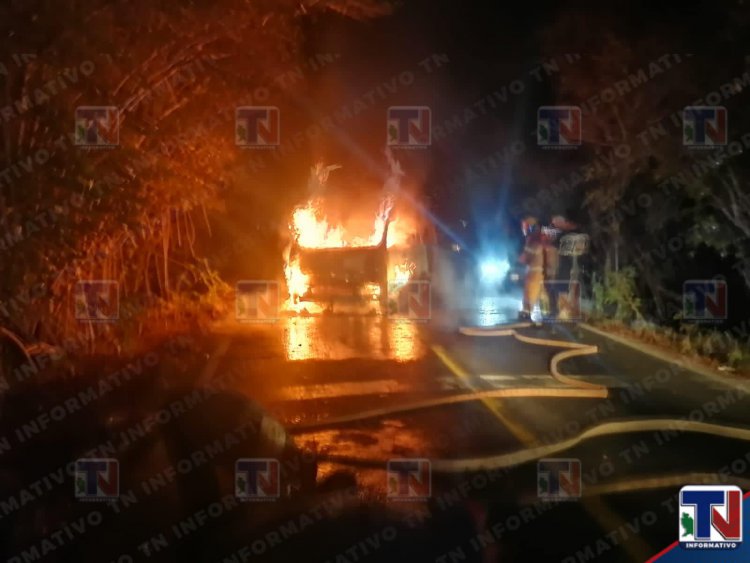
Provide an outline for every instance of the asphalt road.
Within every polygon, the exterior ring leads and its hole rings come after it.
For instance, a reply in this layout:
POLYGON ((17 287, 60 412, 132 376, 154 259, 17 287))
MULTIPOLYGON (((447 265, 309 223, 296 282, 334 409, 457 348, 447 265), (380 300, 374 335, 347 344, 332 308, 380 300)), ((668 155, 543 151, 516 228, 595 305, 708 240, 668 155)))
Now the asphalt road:
POLYGON ((443 473, 433 471, 431 501, 403 503, 404 511, 427 519, 447 506, 462 504, 472 513, 475 527, 445 549, 438 561, 465 560, 470 554, 484 561, 644 561, 677 540, 678 516, 674 503, 680 487, 724 474, 724 483, 750 479, 750 444, 739 440, 671 429, 667 419, 684 419, 721 425, 750 426, 750 401, 745 383, 689 371, 572 324, 547 325, 520 331, 538 337, 598 345, 599 354, 563 362, 562 372, 609 388, 608 399, 518 397, 477 401, 401 413, 399 407, 417 401, 472 391, 524 388, 565 388, 549 375, 549 362, 559 348, 533 346, 508 337, 472 337, 457 333, 461 324, 480 326, 511 321, 513 303, 498 298, 481 302, 478 310, 435 314, 429 322, 396 321, 376 316, 337 316, 282 319, 273 324, 225 325, 216 331, 218 352, 207 378, 235 372, 235 389, 259 402, 289 428, 376 409, 393 410, 388 416, 296 433, 297 444, 323 455, 349 457, 347 463, 322 462, 319 479, 343 468, 354 473, 364 497, 387 501, 386 463, 393 458, 418 458, 432 461, 480 458, 560 442, 607 421, 638 419, 666 419, 661 429, 594 437, 545 457, 578 459, 582 475, 581 499, 548 502, 538 497, 537 462, 523 463, 505 471, 443 473))
MULTIPOLYGON (((568 391, 572 387, 550 376, 550 359, 563 348, 528 344, 509 336, 464 336, 458 330, 461 325, 488 326, 510 321, 518 304, 512 299, 483 300, 475 310, 447 312, 435 308, 429 322, 413 322, 374 316, 339 315, 285 318, 272 323, 220 322, 211 333, 166 342, 124 365, 110 356, 91 360, 91 369, 74 378, 61 377, 60 365, 50 361, 48 374, 27 375, 3 395, 0 409, 0 552, 8 562, 45 561, 205 561, 219 563, 263 561, 370 562, 645 561, 678 539, 679 527, 678 491, 684 484, 731 483, 750 490, 750 444, 730 428, 749 428, 750 403, 745 382, 686 370, 574 324, 547 325, 518 331, 539 338, 596 345, 599 353, 565 360, 559 369, 569 377, 607 387, 607 398, 517 396, 467 401, 414 410, 415 402, 448 400, 462 394, 491 391, 534 393, 568 391), (279 502, 238 502, 236 460, 248 457, 281 458, 282 478, 297 479, 279 502), (90 492, 83 487, 76 460, 93 457, 117 460, 118 493, 105 499, 101 482, 90 492), (284 429, 267 420, 267 412, 280 421, 297 445, 318 456, 317 482, 309 471, 311 460, 289 446, 284 429), (406 479, 397 480, 387 464, 394 459, 420 460, 406 479), (685 421, 713 425, 714 434, 686 429, 685 421), (562 459, 559 475, 539 460, 562 459), (633 421, 651 421, 648 426, 633 427, 633 421), (612 421, 625 421, 614 434, 612 421)), ((110 483, 113 473, 96 473, 110 483)))

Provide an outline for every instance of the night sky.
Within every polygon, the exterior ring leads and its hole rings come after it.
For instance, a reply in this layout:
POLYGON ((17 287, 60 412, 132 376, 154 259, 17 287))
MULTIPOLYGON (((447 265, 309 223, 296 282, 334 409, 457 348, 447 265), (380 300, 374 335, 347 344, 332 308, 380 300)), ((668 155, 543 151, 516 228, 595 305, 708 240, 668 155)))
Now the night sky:
MULTIPOLYGON (((503 3, 410 0, 402 3, 391 16, 366 22, 355 22, 336 15, 321 16, 309 24, 306 53, 341 53, 340 60, 312 79, 311 103, 324 114, 332 112, 376 86, 381 86, 405 71, 416 74, 415 84, 397 89, 346 124, 345 137, 329 136, 312 145, 313 157, 345 163, 340 177, 360 178, 372 164, 362 167, 362 151, 371 156, 381 152, 384 129, 381 116, 389 105, 429 105, 433 112, 433 130, 438 134, 428 154, 398 154, 408 173, 420 180, 438 212, 453 217, 494 213, 517 205, 517 200, 546 181, 530 151, 514 163, 481 174, 481 162, 492 154, 509 150, 512 143, 518 139, 530 146, 535 143, 534 132, 537 106, 557 103, 554 77, 537 80, 529 73, 543 60, 574 52, 585 56, 600 56, 606 35, 652 43, 654 53, 682 52, 717 53, 730 38, 711 34, 713 26, 718 30, 729 18, 724 6, 739 7, 737 2, 705 2, 681 4, 681 11, 647 2, 600 3, 565 2, 503 3), (524 90, 471 119, 460 117, 478 101, 506 88, 515 80, 523 79, 524 90), (430 74, 421 73, 418 62, 434 53, 446 55, 450 62, 430 74), (549 33, 563 15, 576 14, 582 27, 549 33), (439 127, 447 121, 462 118, 464 126, 440 139, 439 127)), ((561 164, 577 162, 583 155, 566 155, 561 164)))

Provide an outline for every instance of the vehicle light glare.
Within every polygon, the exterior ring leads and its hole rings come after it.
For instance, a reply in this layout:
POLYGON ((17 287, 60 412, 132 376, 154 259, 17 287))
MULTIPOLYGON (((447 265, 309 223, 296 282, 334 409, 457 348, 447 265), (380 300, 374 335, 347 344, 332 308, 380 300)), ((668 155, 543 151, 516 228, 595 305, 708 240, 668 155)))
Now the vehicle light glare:
POLYGON ((510 269, 510 263, 506 260, 487 260, 480 263, 480 268, 482 279, 485 281, 502 281, 510 269))

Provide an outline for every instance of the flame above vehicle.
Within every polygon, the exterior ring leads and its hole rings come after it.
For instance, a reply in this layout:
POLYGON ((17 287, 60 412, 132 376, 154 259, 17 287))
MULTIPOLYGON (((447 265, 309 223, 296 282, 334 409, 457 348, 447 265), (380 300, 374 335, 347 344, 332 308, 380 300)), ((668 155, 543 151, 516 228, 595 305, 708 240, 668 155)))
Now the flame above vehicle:
POLYGON ((393 207, 393 196, 386 196, 381 203, 379 210, 373 219, 370 236, 365 237, 353 235, 345 230, 344 226, 340 224, 334 224, 328 220, 324 210, 324 201, 321 197, 309 201, 303 206, 298 207, 293 211, 290 230, 298 245, 303 248, 335 248, 376 246, 381 243, 386 222, 390 221, 388 236, 386 243, 388 247, 404 244, 408 241, 409 233, 399 227, 399 219, 391 219, 391 214, 393 207))
MULTIPOLYGON (((284 270, 289 297, 286 304, 287 310, 299 312, 306 310, 311 313, 320 312, 320 306, 312 303, 300 303, 301 298, 310 290, 311 276, 302 270, 299 255, 291 252, 292 245, 304 249, 324 249, 376 247, 381 244, 386 232, 386 248, 407 245, 415 230, 414 221, 405 216, 395 217, 394 210, 402 172, 397 161, 387 154, 391 169, 386 181, 378 207, 371 216, 355 225, 356 229, 346 227, 342 222, 331 219, 326 211, 327 200, 323 193, 330 172, 340 166, 325 166, 319 163, 311 169, 310 190, 313 195, 303 204, 296 207, 291 214, 289 226, 292 243, 286 250, 284 270)), ((415 270, 412 264, 403 263, 389 266, 388 277, 400 286, 407 282, 415 270)))

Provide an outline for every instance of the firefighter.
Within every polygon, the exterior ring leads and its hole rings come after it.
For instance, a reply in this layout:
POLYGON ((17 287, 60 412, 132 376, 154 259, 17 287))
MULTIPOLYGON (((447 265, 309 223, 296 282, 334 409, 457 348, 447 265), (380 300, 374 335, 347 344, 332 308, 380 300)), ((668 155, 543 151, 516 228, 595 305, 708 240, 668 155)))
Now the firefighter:
POLYGON ((545 226, 541 228, 541 236, 543 245, 544 263, 544 285, 548 303, 548 316, 553 319, 558 317, 559 295, 563 292, 567 292, 567 287, 563 287, 558 276, 558 272, 560 265, 560 259, 558 249, 558 245, 559 237, 562 232, 559 226, 560 216, 554 216, 551 221, 550 226, 545 226))
POLYGON ((527 267, 524 285, 523 308, 519 315, 519 320, 530 320, 534 305, 538 302, 541 292, 544 275, 544 243, 542 238, 538 221, 535 217, 526 217, 522 222, 522 230, 526 238, 523 252, 518 260, 527 267))
POLYGON ((559 263, 556 276, 558 283, 547 283, 547 291, 551 301, 554 297, 555 303, 554 314, 561 320, 566 320, 575 312, 571 310, 572 305, 571 301, 572 281, 578 283, 576 262, 577 257, 573 256, 581 251, 570 247, 571 237, 580 233, 580 227, 566 215, 557 215, 552 218, 552 225, 559 234, 559 251, 559 263), (562 308, 558 311, 558 304, 560 297, 564 297, 562 308))

